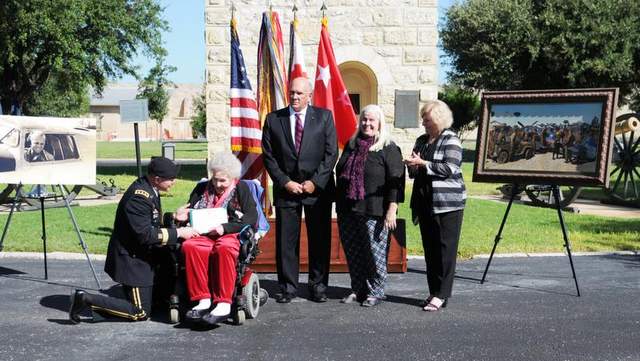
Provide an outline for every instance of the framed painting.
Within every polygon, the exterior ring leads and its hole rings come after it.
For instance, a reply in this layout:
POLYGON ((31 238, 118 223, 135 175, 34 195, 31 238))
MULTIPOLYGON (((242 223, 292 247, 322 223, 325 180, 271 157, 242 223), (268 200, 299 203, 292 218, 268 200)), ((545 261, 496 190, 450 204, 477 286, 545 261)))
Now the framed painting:
POLYGON ((597 89, 520 91, 498 91, 484 92, 481 99, 482 113, 478 133, 473 181, 524 184, 552 184, 557 185, 608 186, 609 176, 608 167, 611 159, 618 91, 615 87, 597 89))

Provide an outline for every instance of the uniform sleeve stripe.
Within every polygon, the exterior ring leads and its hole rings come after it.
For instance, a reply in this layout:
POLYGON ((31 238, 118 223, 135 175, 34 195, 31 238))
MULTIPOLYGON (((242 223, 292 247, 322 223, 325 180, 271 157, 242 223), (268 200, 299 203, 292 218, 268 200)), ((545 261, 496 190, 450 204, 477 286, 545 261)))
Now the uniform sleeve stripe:
POLYGON ((160 231, 161 231, 160 236, 160 242, 163 246, 167 244, 169 240, 169 233, 167 229, 165 228, 161 228, 160 231))

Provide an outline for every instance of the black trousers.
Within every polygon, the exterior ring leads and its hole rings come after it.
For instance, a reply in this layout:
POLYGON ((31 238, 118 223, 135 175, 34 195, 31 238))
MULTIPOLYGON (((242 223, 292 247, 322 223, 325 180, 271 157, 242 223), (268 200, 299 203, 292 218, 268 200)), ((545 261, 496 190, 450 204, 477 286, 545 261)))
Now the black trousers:
POLYGON ((87 294, 86 299, 91 308, 92 312, 95 312, 102 316, 108 315, 135 321, 139 321, 146 320, 151 314, 153 287, 134 287, 122 285, 123 294, 122 298, 116 297, 110 297, 102 295, 91 294, 87 294))
POLYGON ((440 214, 428 214, 426 209, 418 215, 418 216, 427 269, 427 278, 430 294, 439 298, 447 298, 451 296, 454 278, 458 245, 463 217, 463 210, 454 211, 440 214))
POLYGON ((292 207, 276 207, 276 262, 278 278, 278 282, 282 292, 296 295, 298 290, 300 236, 302 208, 304 207, 305 220, 308 240, 309 276, 309 289, 311 294, 324 293, 328 286, 331 240, 331 202, 319 201, 316 204, 292 207))

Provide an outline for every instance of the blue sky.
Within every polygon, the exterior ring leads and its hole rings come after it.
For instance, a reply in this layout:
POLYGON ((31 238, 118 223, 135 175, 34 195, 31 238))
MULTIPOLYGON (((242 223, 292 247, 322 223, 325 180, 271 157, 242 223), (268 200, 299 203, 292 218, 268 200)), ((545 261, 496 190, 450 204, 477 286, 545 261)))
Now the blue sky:
MULTIPOLYGON (((202 83, 204 80, 205 58, 204 25, 204 0, 160 0, 161 4, 166 8, 164 17, 168 22, 171 29, 163 35, 165 46, 168 52, 167 63, 177 67, 177 71, 170 75, 170 79, 176 83, 202 83)), ((446 81, 445 73, 447 68, 446 61, 440 58, 440 67, 439 82, 442 83, 446 81)), ((444 12, 455 0, 439 0, 439 16, 441 17, 444 12)), ((146 72, 150 66, 145 58, 139 58, 135 61, 146 72)), ((125 77, 119 81, 126 82, 136 82, 133 77, 125 77)))
POLYGON ((567 120, 571 123, 582 122, 590 123, 594 117, 600 117, 602 113, 602 103, 583 103, 561 104, 542 103, 540 104, 521 104, 495 105, 491 107, 492 115, 492 120, 513 125, 519 122, 525 125, 531 125, 535 122, 542 124, 547 123, 551 123, 562 124, 563 120, 567 120))

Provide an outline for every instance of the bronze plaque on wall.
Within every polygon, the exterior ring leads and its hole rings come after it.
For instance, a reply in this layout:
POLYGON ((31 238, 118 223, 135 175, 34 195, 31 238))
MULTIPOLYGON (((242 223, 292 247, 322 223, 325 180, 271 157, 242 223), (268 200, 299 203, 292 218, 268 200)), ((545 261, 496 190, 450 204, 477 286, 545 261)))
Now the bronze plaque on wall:
POLYGON ((419 125, 418 119, 419 97, 419 91, 407 90, 395 90, 395 102, 394 125, 395 128, 417 128, 419 125))

